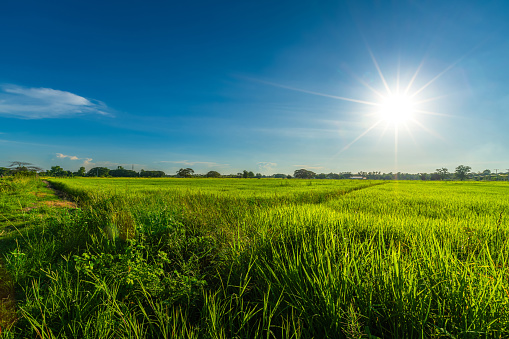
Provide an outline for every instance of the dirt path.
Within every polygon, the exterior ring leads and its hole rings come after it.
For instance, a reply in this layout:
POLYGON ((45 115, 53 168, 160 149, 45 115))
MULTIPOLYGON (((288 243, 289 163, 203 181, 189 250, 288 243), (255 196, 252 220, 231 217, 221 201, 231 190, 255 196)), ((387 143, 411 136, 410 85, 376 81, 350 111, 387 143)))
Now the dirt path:
POLYGON ((46 180, 42 180, 42 181, 46 186, 48 188, 54 192, 56 196, 57 196, 62 200, 67 202, 71 202, 75 205, 71 196, 65 192, 54 188, 52 184, 46 180))
POLYGON ((45 180, 41 180, 46 186, 46 187, 53 191, 60 200, 41 201, 33 206, 27 208, 26 210, 30 210, 38 207, 42 204, 47 206, 54 207, 69 208, 73 209, 77 208, 77 203, 73 202, 70 196, 66 193, 62 191, 55 189, 51 184, 51 183, 45 180))

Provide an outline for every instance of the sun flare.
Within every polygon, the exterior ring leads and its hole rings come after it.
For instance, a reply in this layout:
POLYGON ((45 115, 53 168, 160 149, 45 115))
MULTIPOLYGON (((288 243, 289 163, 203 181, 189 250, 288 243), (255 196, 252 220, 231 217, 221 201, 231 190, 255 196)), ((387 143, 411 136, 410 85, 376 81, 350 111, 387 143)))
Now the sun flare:
POLYGON ((380 105, 380 109, 378 112, 380 119, 394 125, 398 125, 403 124, 413 119, 414 108, 415 104, 410 97, 402 94, 394 94, 384 97, 380 105))
POLYGON ((337 154, 344 152, 354 144, 369 133, 377 128, 382 129, 381 134, 382 137, 388 129, 394 130, 395 150, 395 159, 397 160, 399 132, 405 130, 413 140, 412 128, 416 126, 438 138, 443 138, 438 133, 424 125, 421 120, 424 115, 428 115, 452 117, 452 115, 431 111, 426 108, 426 103, 441 99, 444 95, 432 97, 422 97, 422 93, 442 76, 457 65, 464 58, 461 57, 415 90, 413 88, 424 64, 424 59, 419 65, 405 86, 402 86, 400 76, 400 64, 395 75, 395 83, 387 81, 374 55, 368 47, 369 53, 383 85, 383 87, 379 89, 371 85, 371 81, 367 82, 357 75, 353 74, 354 78, 367 89, 376 94, 376 100, 366 100, 328 94, 256 79, 249 79, 272 86, 313 95, 361 104, 372 107, 365 116, 373 119, 372 124, 368 127, 354 139, 343 147, 337 154))

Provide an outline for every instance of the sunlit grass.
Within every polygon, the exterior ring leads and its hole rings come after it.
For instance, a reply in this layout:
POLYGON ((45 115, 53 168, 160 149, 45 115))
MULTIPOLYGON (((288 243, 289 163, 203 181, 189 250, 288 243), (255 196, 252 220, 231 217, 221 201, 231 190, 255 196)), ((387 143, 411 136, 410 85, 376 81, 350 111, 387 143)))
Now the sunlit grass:
POLYGON ((509 330, 509 273, 508 258, 509 226, 506 215, 509 210, 508 183, 374 182, 340 180, 156 179, 54 179, 56 186, 76 195, 81 209, 50 211, 35 231, 16 238, 0 239, 5 266, 11 273, 17 293, 18 321, 6 337, 76 337, 99 338, 135 337, 172 338, 230 338, 235 337, 342 338, 503 337, 509 330))

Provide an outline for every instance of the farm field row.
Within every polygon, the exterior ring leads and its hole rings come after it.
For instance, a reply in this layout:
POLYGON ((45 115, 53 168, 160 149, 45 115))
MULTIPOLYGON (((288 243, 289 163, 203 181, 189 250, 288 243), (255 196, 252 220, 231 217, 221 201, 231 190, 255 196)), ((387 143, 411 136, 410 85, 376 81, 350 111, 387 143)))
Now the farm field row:
MULTIPOLYGON (((51 179, 52 185, 76 197, 79 209, 65 208, 47 212, 43 218, 37 208, 24 212, 23 220, 38 220, 34 227, 4 235, 1 256, 15 286, 19 320, 6 335, 33 337, 42 332, 55 337, 171 337, 223 338, 238 337, 348 338, 371 337, 413 338, 454 336, 458 338, 503 337, 509 330, 509 220, 509 187, 508 183, 450 182, 395 182, 338 180, 211 179, 51 179)), ((32 196, 33 186, 19 184, 17 197, 32 196)))

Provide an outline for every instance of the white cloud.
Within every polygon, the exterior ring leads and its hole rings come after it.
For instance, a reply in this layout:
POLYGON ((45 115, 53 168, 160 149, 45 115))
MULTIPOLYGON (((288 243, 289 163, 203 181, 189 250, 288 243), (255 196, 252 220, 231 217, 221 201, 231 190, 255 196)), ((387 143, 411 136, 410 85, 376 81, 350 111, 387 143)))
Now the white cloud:
POLYGON ((94 159, 90 158, 80 158, 76 156, 66 155, 65 155, 61 153, 56 153, 57 158, 63 159, 67 158, 71 160, 83 160, 83 164, 82 162, 81 166, 87 167, 95 165, 92 161, 94 159))
POLYGON ((179 164, 187 166, 204 165, 208 167, 215 167, 224 166, 228 166, 228 164, 221 164, 213 162, 193 161, 183 160, 179 160, 181 161, 160 161, 160 163, 168 163, 179 164))
POLYGON ((111 110, 103 103, 99 101, 85 98, 69 92, 47 88, 30 88, 13 85, 2 85, 0 88, 0 116, 15 117, 25 119, 31 119, 54 118, 85 114, 97 114, 111 116, 111 110))
POLYGON ((91 161, 94 159, 91 158, 85 158, 83 163, 82 165, 86 167, 87 167, 93 164, 91 161))
POLYGON ((56 153, 58 159, 59 158, 69 158, 71 160, 79 160, 81 159, 76 156, 73 156, 65 155, 61 153, 56 153))
POLYGON ((264 173, 271 173, 273 170, 277 165, 277 163, 271 162, 258 162, 257 164, 260 171, 264 173))

